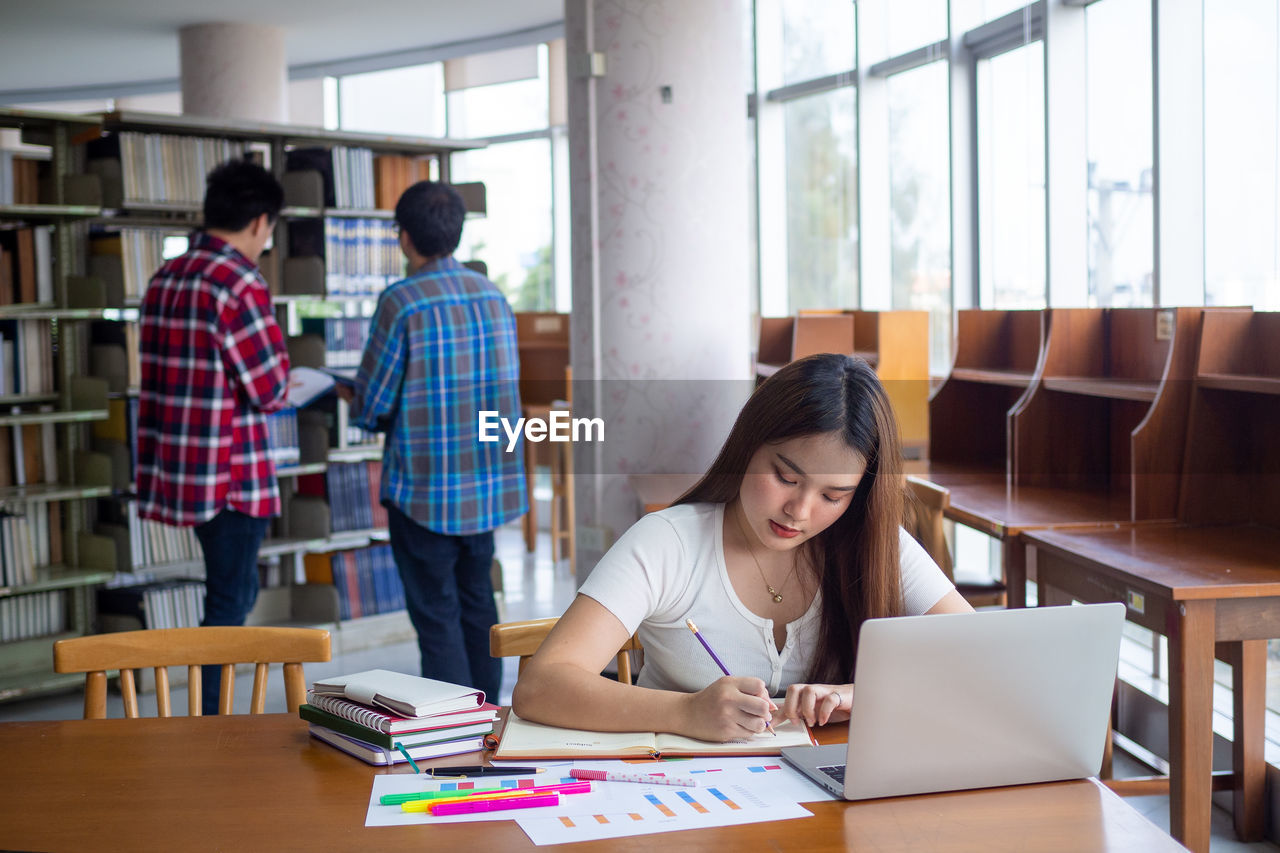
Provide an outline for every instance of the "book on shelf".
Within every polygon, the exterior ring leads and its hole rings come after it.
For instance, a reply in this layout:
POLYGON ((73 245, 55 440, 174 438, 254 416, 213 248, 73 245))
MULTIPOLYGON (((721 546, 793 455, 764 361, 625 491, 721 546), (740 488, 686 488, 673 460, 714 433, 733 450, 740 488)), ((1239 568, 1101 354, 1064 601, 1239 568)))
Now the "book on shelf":
POLYGON ((493 733, 494 719, 461 725, 453 725, 388 734, 326 712, 313 705, 304 704, 299 707, 299 716, 311 724, 320 726, 374 746, 392 749, 398 741, 406 746, 439 742, 467 737, 482 737, 493 733))
POLYGON ((475 708, 422 717, 405 717, 394 714, 340 697, 321 695, 308 691, 307 701, 310 706, 328 715, 347 720, 383 734, 395 734, 461 726, 484 722, 492 723, 497 717, 499 707, 487 702, 475 708))
POLYGON ((494 757, 498 760, 510 759, 551 760, 578 758, 602 759, 655 758, 735 755, 740 756, 778 755, 783 747, 815 744, 807 727, 788 720, 775 720, 773 727, 776 737, 766 732, 749 738, 721 743, 703 741, 671 733, 617 732, 600 732, 562 728, 529 722, 509 711, 494 757))
POLYGON ((192 579, 165 580, 126 586, 101 587, 97 592, 97 608, 99 613, 132 617, 148 629, 198 626, 203 618, 204 582, 192 579))
POLYGON ((300 453, 297 409, 287 405, 285 408, 269 413, 265 417, 268 434, 269 456, 277 467, 296 465, 300 463, 300 453))
POLYGON ((0 304, 32 304, 53 302, 52 226, 33 226, 0 231, 0 304))
POLYGON ((406 717, 419 717, 477 708, 484 704, 484 692, 469 687, 387 670, 374 669, 314 682, 311 691, 320 696, 339 696, 364 705, 381 707, 406 717))
POLYGON ((0 150, 0 205, 15 205, 36 204, 40 202, 39 195, 40 161, 9 150, 0 150))
POLYGON ((304 569, 307 584, 333 585, 337 593, 339 618, 343 621, 360 617, 402 610, 406 607, 404 589, 389 545, 381 544, 368 547, 321 553, 305 554, 304 569))
MULTIPOLYGON (((309 726, 310 735, 372 765, 385 765, 389 763, 401 763, 407 760, 397 749, 385 750, 380 747, 314 724, 309 726)), ((484 749, 484 736, 476 736, 433 743, 405 744, 406 749, 414 760, 468 753, 484 749)))
POLYGON ((66 632, 67 626, 66 590, 50 590, 36 593, 8 596, 0 599, 0 642, 9 642, 36 638, 66 632))

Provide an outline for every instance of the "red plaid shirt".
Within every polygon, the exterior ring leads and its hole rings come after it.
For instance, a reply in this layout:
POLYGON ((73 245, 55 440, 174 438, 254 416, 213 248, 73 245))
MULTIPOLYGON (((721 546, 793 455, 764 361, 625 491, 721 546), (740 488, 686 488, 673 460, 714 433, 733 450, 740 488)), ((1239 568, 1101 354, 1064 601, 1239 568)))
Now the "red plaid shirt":
POLYGON ((226 507, 254 517, 271 517, 280 513, 279 488, 269 450, 265 413, 284 407, 290 362, 272 310, 269 293, 256 265, 223 240, 203 233, 197 235, 186 253, 165 263, 152 279, 142 302, 140 329, 141 384, 138 414, 136 483, 140 516, 176 525, 190 526, 206 522, 226 507))

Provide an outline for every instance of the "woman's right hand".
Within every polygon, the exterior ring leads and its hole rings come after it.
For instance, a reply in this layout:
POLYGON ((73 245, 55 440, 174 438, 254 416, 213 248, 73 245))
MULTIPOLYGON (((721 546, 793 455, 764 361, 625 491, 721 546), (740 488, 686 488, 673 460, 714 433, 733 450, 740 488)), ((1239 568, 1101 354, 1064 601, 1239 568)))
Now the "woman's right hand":
POLYGON ((745 739, 764 731, 778 709, 769 696, 764 682, 759 678, 725 676, 697 693, 687 694, 683 724, 680 733, 703 740, 718 742, 745 739))

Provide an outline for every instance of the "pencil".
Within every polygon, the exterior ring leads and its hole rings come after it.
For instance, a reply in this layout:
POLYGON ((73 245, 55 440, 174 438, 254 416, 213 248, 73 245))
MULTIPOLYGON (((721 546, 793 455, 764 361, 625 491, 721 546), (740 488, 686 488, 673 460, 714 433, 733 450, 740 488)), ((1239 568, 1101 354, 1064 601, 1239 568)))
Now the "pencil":
MULTIPOLYGON (((701 635, 692 619, 686 619, 687 626, 705 649, 725 676, 731 676, 730 672, 704 637, 701 635)), ((777 736, 770 723, 766 722, 766 728, 773 736, 777 736)))

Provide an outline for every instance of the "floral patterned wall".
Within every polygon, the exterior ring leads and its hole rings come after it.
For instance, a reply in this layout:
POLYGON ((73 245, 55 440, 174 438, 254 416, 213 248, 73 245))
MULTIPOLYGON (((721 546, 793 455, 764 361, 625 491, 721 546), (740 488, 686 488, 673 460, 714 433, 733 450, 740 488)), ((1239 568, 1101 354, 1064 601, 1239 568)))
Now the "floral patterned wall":
POLYGON ((746 98, 742 81, 745 2, 735 0, 567 0, 565 20, 568 66, 573 264, 573 323, 574 415, 603 418, 605 442, 575 445, 576 489, 580 577, 598 560, 599 551, 637 519, 641 509, 628 478, 649 473, 698 474, 711 462, 750 388, 747 147, 746 98), (604 76, 589 76, 589 53, 604 54, 604 76))

